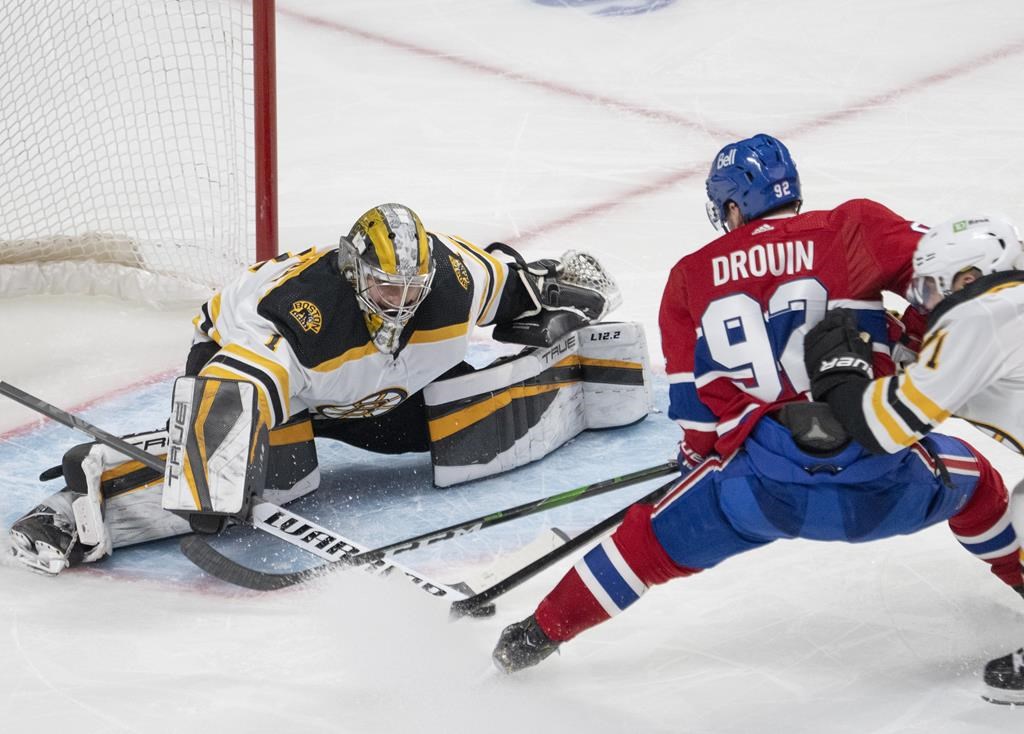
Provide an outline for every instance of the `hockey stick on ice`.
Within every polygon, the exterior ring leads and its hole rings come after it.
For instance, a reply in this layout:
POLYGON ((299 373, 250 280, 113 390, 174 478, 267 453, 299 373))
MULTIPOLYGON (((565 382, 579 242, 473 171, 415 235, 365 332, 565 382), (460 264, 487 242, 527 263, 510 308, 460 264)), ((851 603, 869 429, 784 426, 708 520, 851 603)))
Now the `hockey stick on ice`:
MULTIPOLYGON (((464 599, 452 602, 450 616, 454 619, 464 616, 477 616, 479 608, 491 608, 493 600, 513 589, 621 523, 631 506, 631 504, 593 526, 563 545, 558 547, 484 590, 464 599)), ((679 477, 674 479, 641 498, 635 504, 651 503, 656 502, 682 481, 679 477)))
POLYGON ((227 558, 211 547, 203 537, 195 536, 182 540, 182 551, 191 560, 212 575, 234 584, 257 590, 277 590, 321 576, 329 572, 354 565, 379 564, 385 555, 405 552, 416 548, 474 532, 515 519, 666 475, 679 472, 676 461, 670 461, 627 474, 569 490, 547 497, 488 514, 353 555, 346 555, 332 559, 328 564, 300 571, 279 573, 254 570, 227 558))
MULTIPOLYGON (((343 553, 358 553, 361 549, 335 533, 271 503, 259 502, 253 508, 252 522, 253 526, 321 558, 333 560, 343 553)), ((81 418, 60 409, 5 382, 0 380, 0 393, 68 427, 79 430, 150 468, 163 473, 165 465, 164 460, 137 447, 119 437, 102 430, 81 418)), ((416 585, 435 596, 465 595, 467 589, 432 583, 400 565, 380 562, 373 566, 373 573, 384 574, 396 569, 402 572, 416 585)), ((182 551, 201 568, 208 570, 185 549, 200 539, 197 535, 183 539, 182 551)), ((494 611, 483 609, 483 615, 494 611)))
MULTIPOLYGON (((280 538, 288 543, 330 562, 335 562, 360 552, 364 549, 336 533, 288 510, 268 502, 258 502, 252 509, 251 524, 257 529, 280 538)), ((180 544, 183 554, 200 568, 213 576, 250 589, 266 591, 284 587, 275 583, 275 576, 250 569, 227 558, 211 547, 201 535, 184 536, 180 544)), ((409 581, 433 596, 460 599, 472 594, 473 590, 464 583, 449 585, 431 581, 401 564, 383 559, 362 566, 371 575, 385 576, 397 572, 405 575, 409 581)), ((481 607, 478 616, 488 616, 495 611, 492 604, 490 607, 481 607)))
POLYGON ((0 381, 0 393, 25 406, 66 426, 83 432, 100 442, 118 450, 123 454, 162 474, 166 463, 158 457, 143 450, 119 437, 113 435, 78 417, 56 407, 3 381, 0 381))
POLYGON ((386 554, 396 554, 413 550, 423 545, 428 545, 550 509, 670 474, 679 472, 678 463, 673 460, 627 474, 579 487, 503 510, 498 511, 470 520, 454 524, 444 528, 428 532, 361 553, 347 560, 354 565, 375 561, 386 554))

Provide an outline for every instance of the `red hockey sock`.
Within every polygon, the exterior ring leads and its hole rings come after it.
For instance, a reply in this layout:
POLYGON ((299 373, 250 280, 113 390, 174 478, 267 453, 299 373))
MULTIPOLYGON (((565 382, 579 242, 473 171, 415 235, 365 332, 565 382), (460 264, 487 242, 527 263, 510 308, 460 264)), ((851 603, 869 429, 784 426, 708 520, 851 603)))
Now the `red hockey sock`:
POLYGON ((637 600, 651 585, 663 583, 673 578, 691 575, 701 570, 676 565, 670 558, 655 537, 650 519, 653 507, 649 505, 636 505, 630 509, 621 525, 612 535, 590 550, 542 601, 535 612, 538 624, 551 639, 565 642, 583 631, 608 619, 637 600))
POLYGON ((1000 476, 987 460, 972 449, 980 471, 978 483, 970 500, 962 510, 948 520, 949 525, 959 542, 970 552, 989 564, 993 573, 1011 587, 1023 584, 1021 563, 1019 558, 1020 544, 1010 520, 1008 492, 1000 476))

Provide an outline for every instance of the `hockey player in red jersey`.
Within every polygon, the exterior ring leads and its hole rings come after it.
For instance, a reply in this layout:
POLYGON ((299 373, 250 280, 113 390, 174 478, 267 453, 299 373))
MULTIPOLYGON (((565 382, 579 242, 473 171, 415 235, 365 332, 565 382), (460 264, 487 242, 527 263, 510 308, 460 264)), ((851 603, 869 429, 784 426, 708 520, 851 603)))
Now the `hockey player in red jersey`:
MULTIPOLYGON (((727 558, 786 537, 861 542, 913 532, 946 519, 954 529, 970 527, 972 536, 998 524, 1007 498, 1003 482, 988 462, 960 440, 934 434, 898 454, 879 458, 851 439, 824 404, 808 402, 809 379, 803 360, 804 335, 834 307, 848 308, 870 343, 871 361, 879 374, 892 374, 892 340, 882 303, 882 291, 904 293, 911 279, 911 258, 922 229, 871 200, 852 200, 830 211, 799 212, 802 201, 798 172, 784 144, 763 134, 725 146, 713 160, 707 182, 709 217, 727 233, 674 266, 661 303, 660 324, 670 386, 670 416, 684 428, 679 461, 684 478, 655 506, 635 504, 615 533, 591 549, 541 602, 533 615, 504 629, 492 657, 506 673, 539 663, 566 641, 627 608, 651 586, 709 569, 727 558)), ((1021 583, 1021 570, 1011 556, 992 559, 981 556, 1009 586, 1021 583)))
MULTIPOLYGON (((806 339, 806 363, 815 400, 827 401, 842 426, 863 446, 878 453, 893 453, 919 440, 952 414, 967 420, 1008 447, 1024 455, 1024 415, 1021 411, 1024 354, 1021 350, 1024 308, 1024 253, 1017 228, 1003 216, 977 215, 946 220, 922 237, 914 256, 914 281, 909 295, 916 306, 929 313, 929 327, 918 359, 900 374, 875 378, 864 367, 865 345, 860 340, 853 315, 839 308, 811 330, 806 339)), ((1000 504, 1002 514, 997 525, 955 528, 959 540, 979 556, 998 561, 992 568, 1006 568, 1008 581, 1018 580, 1013 589, 1024 599, 1024 585, 1011 571, 1013 558, 1020 545, 1017 534, 1024 526, 1024 481, 1015 488, 1011 505, 1000 504)), ((1024 648, 989 663, 985 668, 986 698, 994 702, 1024 704, 1024 648)))

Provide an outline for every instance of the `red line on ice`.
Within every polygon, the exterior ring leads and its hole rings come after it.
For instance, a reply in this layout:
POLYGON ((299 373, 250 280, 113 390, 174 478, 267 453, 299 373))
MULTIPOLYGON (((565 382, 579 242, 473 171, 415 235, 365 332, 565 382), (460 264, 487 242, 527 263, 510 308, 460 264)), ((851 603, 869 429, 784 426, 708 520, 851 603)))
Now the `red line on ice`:
MULTIPOLYGON (((319 28, 339 32, 388 47, 459 67, 466 70, 536 87, 552 93, 585 101, 683 128, 708 134, 724 142, 741 136, 687 118, 670 111, 652 108, 575 88, 567 84, 534 76, 488 63, 453 55, 388 36, 357 28, 340 22, 295 11, 279 8, 278 15, 309 24, 319 28)), ((784 131, 773 131, 784 141, 849 119, 863 113, 872 111, 900 98, 967 74, 1020 53, 1024 50, 1023 39, 887 91, 873 95, 838 110, 828 113, 784 131)), ((649 183, 619 192, 612 197, 570 213, 534 225, 517 235, 506 237, 504 241, 521 243, 540 233, 549 233, 605 213, 626 203, 661 191, 679 183, 705 174, 706 162, 676 170, 649 183)))
MULTIPOLYGON (((392 48, 456 66, 466 70, 536 87, 552 93, 585 101, 657 121, 708 134, 726 141, 737 136, 726 131, 710 127, 669 111, 656 109, 575 88, 566 84, 533 76, 479 61, 456 56, 326 19, 279 7, 278 15, 329 30, 343 33, 392 48)), ((1024 40, 1020 40, 912 81, 888 91, 875 94, 838 110, 825 114, 785 131, 776 131, 780 138, 787 140, 842 122, 938 84, 960 77, 1024 52, 1024 40)), ((508 237, 505 241, 522 243, 541 233, 549 233, 606 213, 626 203, 664 190, 683 181, 705 175, 706 163, 675 170, 644 185, 618 192, 614 196, 561 216, 534 225, 518 235, 508 237)), ((133 383, 74 407, 70 412, 77 412, 142 386, 165 379, 174 373, 163 373, 133 383)), ((38 420, 0 434, 1 441, 29 431, 40 425, 38 420)))
MULTIPOLYGON (((118 396, 132 392, 139 388, 148 386, 168 379, 181 373, 177 370, 171 370, 145 377, 131 383, 94 397, 86 401, 67 408, 63 406, 55 406, 72 414, 78 414, 100 403, 105 402, 118 396)), ((37 419, 0 433, 0 441, 11 439, 30 432, 51 421, 52 420, 41 415, 37 419)))

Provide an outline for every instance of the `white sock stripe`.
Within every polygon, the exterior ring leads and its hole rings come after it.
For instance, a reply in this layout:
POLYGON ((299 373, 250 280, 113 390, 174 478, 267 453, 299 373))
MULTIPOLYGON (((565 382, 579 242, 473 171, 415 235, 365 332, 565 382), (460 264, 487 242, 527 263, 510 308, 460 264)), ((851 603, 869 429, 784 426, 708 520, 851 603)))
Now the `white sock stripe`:
POLYGON ((643 595, 648 588, 646 584, 638 578, 632 569, 622 556, 614 541, 609 537, 601 543, 610 562, 633 591, 639 596, 643 595))
POLYGON ((975 544, 987 541, 995 537, 1004 531, 1011 523, 1011 514, 1009 506, 997 522, 988 530, 978 535, 970 536, 954 534, 958 541, 965 544, 975 544))
POLYGON ((973 470, 964 468, 960 468, 951 466, 947 466, 947 470, 948 470, 950 474, 955 474, 969 476, 980 476, 980 470, 974 469, 973 470))
POLYGON ((581 559, 574 567, 586 587, 609 616, 614 616, 621 611, 602 586, 590 570, 585 561, 585 559, 581 559))

